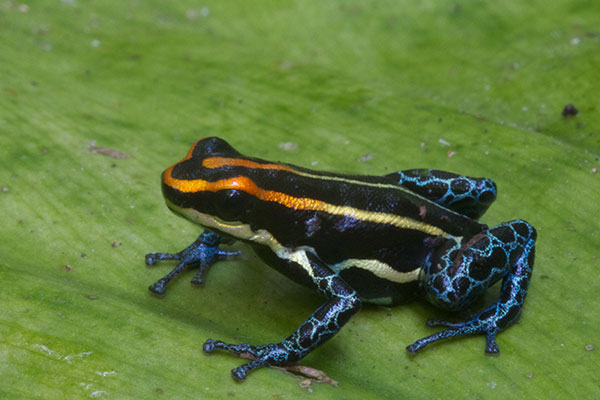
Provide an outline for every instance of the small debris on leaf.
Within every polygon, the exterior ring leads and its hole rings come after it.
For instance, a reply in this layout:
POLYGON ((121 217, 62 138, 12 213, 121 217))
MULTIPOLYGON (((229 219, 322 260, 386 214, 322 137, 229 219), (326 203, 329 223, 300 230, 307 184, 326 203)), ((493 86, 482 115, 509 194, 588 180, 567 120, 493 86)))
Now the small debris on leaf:
POLYGON ((65 265, 64 266, 67 271, 67 272, 71 272, 73 267, 71 265, 67 264, 65 265))
POLYGON ((121 245, 121 242, 113 241, 111 244, 112 247, 117 247, 121 245))
POLYGON ((2 192, 8 192, 9 190, 9 188, 7 187, 2 187, 2 192))
POLYGON ((360 157, 359 160, 361 162, 366 162, 370 160, 374 157, 373 153, 369 153, 360 157))
POLYGON ((112 158, 119 159, 124 159, 129 158, 127 154, 114 149, 109 148, 100 146, 96 146, 94 142, 93 142, 89 144, 89 149, 92 153, 96 153, 105 155, 112 158))
POLYGON ((283 150, 286 151, 293 151, 298 149, 298 144, 293 142, 281 142, 283 143, 279 143, 278 147, 283 150))
MULTIPOLYGON (((301 379, 300 385, 301 387, 310 389, 310 383, 322 383, 329 384, 335 387, 337 387, 339 383, 331 378, 323 371, 311 367, 295 364, 291 364, 284 366, 273 366, 272 368, 278 369, 284 373, 298 379, 301 379)), ((254 356, 248 353, 242 353, 239 357, 251 360, 255 360, 254 356)))
POLYGON ((452 158, 455 154, 456 156, 456 152, 452 151, 449 150, 447 154, 448 158, 452 158))
POLYGON ((98 296, 94 295, 89 295, 87 296, 89 300, 98 300, 99 298, 98 296))
POLYGON ((567 104, 564 108, 562 112, 562 115, 565 117, 570 117, 574 116, 578 114, 578 109, 572 104, 567 104))
POLYGON ((585 346, 585 348, 587 351, 591 351, 595 350, 595 346, 593 344, 589 344, 585 346))

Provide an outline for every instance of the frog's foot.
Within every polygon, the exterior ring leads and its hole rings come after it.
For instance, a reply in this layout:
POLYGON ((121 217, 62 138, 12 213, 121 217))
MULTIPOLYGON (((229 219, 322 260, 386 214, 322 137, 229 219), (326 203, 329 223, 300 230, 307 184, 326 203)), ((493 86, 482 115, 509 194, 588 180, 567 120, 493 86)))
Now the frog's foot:
POLYGON ((485 353, 492 355, 499 353, 499 348, 496 342, 496 335, 506 326, 513 321, 507 322, 508 313, 494 305, 478 314, 468 321, 455 323, 443 320, 432 319, 427 321, 428 327, 442 326, 450 328, 436 333, 424 338, 418 340, 405 348, 411 353, 415 353, 429 344, 440 340, 457 336, 480 334, 486 334, 486 344, 485 353))
POLYGON ((495 354, 499 352, 495 337, 518 319, 524 302, 531 277, 534 259, 536 233, 534 228, 525 221, 516 220, 504 223, 474 236, 465 245, 448 243, 451 248, 445 250, 438 260, 430 264, 424 278, 424 288, 430 302, 448 310, 456 311, 463 309, 478 297, 490 286, 503 277, 503 282, 499 298, 496 303, 472 317, 469 321, 458 323, 437 320, 429 321, 428 326, 444 326, 448 329, 419 340, 406 348, 414 353, 430 343, 443 339, 461 335, 484 334, 487 339, 486 353, 495 354))
POLYGON ((278 343, 255 346, 247 344, 230 344, 210 339, 205 342, 203 346, 204 353, 210 354, 216 350, 225 350, 238 355, 246 353, 251 355, 255 359, 248 363, 232 370, 233 379, 240 381, 244 379, 250 371, 261 367, 274 366, 283 366, 300 360, 316 348, 334 336, 350 318, 360 310, 362 303, 355 290, 338 275, 330 269, 315 255, 306 252, 306 258, 309 263, 305 268, 310 268, 310 274, 317 288, 327 297, 327 301, 323 304, 289 336, 285 339, 278 343))
POLYGON ((209 354, 217 350, 225 350, 238 355, 249 354, 255 359, 251 362, 235 368, 231 371, 233 378, 238 381, 242 381, 250 371, 259 368, 269 366, 280 366, 296 360, 290 358, 290 352, 282 343, 257 346, 246 344, 230 344, 220 341, 209 339, 203 344, 203 349, 205 353, 209 354))
POLYGON ((145 261, 148 266, 151 266, 162 260, 177 260, 181 262, 170 272, 148 288, 152 293, 161 295, 165 293, 167 283, 184 271, 190 268, 199 268, 198 272, 191 282, 200 285, 204 283, 204 276, 208 270, 215 262, 233 257, 239 254, 239 251, 232 252, 223 250, 218 247, 223 240, 220 236, 212 232, 203 232, 194 242, 185 249, 177 253, 150 253, 145 256, 145 261))

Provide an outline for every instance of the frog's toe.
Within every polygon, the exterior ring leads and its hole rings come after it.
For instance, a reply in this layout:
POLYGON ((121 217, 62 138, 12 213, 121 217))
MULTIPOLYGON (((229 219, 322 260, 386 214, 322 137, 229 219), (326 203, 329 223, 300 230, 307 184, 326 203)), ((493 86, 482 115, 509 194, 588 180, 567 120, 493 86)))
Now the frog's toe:
POLYGON ((231 370, 232 375, 233 379, 239 382, 244 380, 248 373, 256 369, 270 365, 266 358, 262 358, 260 359, 256 359, 249 363, 240 366, 231 370))
POLYGON ((226 343, 222 341, 217 340, 207 339, 203 346, 203 351, 208 354, 209 354, 217 350, 224 350, 234 354, 240 355, 244 353, 247 353, 251 355, 255 358, 259 357, 261 353, 257 346, 253 346, 248 344, 232 344, 226 343))
POLYGON ((465 324, 462 322, 457 323, 444 320, 436 319, 428 319, 426 323, 428 327, 445 326, 443 327, 454 328, 459 328, 465 324))
POLYGON ((495 355, 499 354, 500 351, 498 346, 496 342, 496 334, 494 333, 488 333, 486 336, 487 343, 486 346, 485 353, 489 355, 495 355))
POLYGON ((159 295, 164 295, 166 291, 166 286, 171 280, 184 271, 190 266, 182 261, 174 268, 174 269, 162 278, 150 286, 149 285, 149 290, 153 293, 159 295))
POLYGON ((232 369, 231 371, 233 379, 239 382, 243 381, 248 373, 250 372, 250 368, 248 364, 246 364, 239 367, 232 369))
POLYGON ((151 266, 162 260, 177 260, 181 259, 179 253, 149 253, 145 255, 145 261, 146 265, 151 266))

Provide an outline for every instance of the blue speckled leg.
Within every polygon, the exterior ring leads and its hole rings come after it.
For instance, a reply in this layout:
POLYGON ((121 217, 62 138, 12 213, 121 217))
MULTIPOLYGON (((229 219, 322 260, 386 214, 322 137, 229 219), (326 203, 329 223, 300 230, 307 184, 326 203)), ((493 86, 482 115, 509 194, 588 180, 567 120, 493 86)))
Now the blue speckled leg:
POLYGON ((239 251, 232 252, 223 250, 219 248, 219 244, 223 242, 223 238, 219 235, 209 231, 205 231, 189 246, 185 249, 175 254, 167 253, 150 253, 145 256, 146 264, 150 266, 162 260, 179 260, 180 262, 171 272, 149 287, 150 292, 161 295, 165 293, 168 282, 184 271, 190 268, 199 268, 199 271, 191 282, 194 284, 203 284, 205 275, 209 268, 217 261, 231 258, 239 254, 239 251))
POLYGON ((534 259, 536 232, 530 224, 520 219, 504 223, 475 236, 466 242, 455 244, 451 249, 439 249, 440 257, 432 259, 425 272, 424 287, 430 302, 442 308, 450 310, 460 310, 466 308, 490 286, 500 279, 504 279, 499 299, 496 303, 473 316, 471 320, 459 324, 440 320, 428 320, 428 326, 444 326, 450 328, 419 340, 407 347, 408 352, 416 352, 432 342, 455 336, 474 334, 485 334, 487 339, 486 353, 499 353, 495 338, 497 334, 516 321, 520 315, 531 277, 534 259))
POLYGON ((209 339, 205 343, 203 348, 206 353, 211 353, 216 350, 225 350, 235 354, 249 353, 255 357, 253 361, 232 370, 233 378, 239 381, 243 380, 250 371, 257 368, 274 365, 284 365, 301 359, 318 346, 322 344, 335 335, 350 318, 360 310, 361 302, 355 291, 346 282, 324 265, 314 256, 307 254, 311 264, 310 274, 318 290, 328 297, 328 301, 317 309, 293 334, 279 343, 256 346, 245 344, 230 344, 209 339))
POLYGON ((413 169, 392 173, 387 175, 393 182, 445 207, 475 219, 480 218, 495 200, 497 192, 495 183, 490 178, 475 178, 438 170, 426 169, 413 169))

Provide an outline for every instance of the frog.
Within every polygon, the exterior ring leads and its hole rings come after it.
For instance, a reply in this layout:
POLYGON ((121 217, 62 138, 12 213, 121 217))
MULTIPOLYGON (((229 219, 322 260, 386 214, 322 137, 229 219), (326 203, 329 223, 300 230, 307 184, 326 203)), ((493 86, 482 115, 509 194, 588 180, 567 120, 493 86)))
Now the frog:
POLYGON ((148 288, 155 295, 164 295, 169 282, 187 269, 199 269, 191 283, 202 285, 211 266, 220 261, 238 258, 240 251, 224 250, 220 246, 241 242, 250 246, 259 259, 293 281, 319 292, 324 299, 322 305, 284 340, 264 345, 234 344, 208 338, 202 347, 206 354, 221 351, 250 356, 253 360, 231 370, 233 379, 241 381, 258 368, 293 364, 330 339, 366 304, 392 306, 423 298, 438 308, 450 312, 463 313, 494 284, 502 280, 499 296, 494 303, 461 322, 433 319, 426 321, 429 327, 441 326, 446 328, 416 341, 405 348, 412 355, 436 341, 467 335, 484 335, 486 339, 485 354, 499 354, 496 336, 519 319, 531 279, 535 253, 536 229, 521 218, 490 227, 478 221, 497 197, 497 186, 491 179, 471 177, 434 169, 408 169, 379 176, 318 171, 285 163, 245 156, 220 137, 207 137, 196 142, 183 159, 162 172, 161 188, 166 205, 174 213, 202 227, 203 231, 191 245, 176 253, 150 253, 144 258, 148 266, 164 260, 178 261, 174 269, 148 288))

